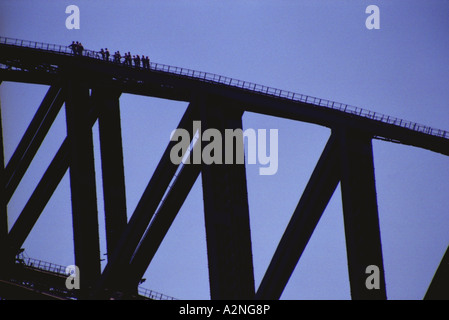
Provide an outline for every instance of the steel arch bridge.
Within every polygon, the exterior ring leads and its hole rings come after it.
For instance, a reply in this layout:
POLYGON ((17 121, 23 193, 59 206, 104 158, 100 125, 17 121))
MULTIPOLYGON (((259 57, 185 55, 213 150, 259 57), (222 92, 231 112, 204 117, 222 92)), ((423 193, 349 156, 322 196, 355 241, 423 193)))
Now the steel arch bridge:
MULTIPOLYGON (((341 183, 346 244, 351 295, 353 299, 387 299, 380 234, 373 158, 372 139, 379 139, 421 148, 449 156, 449 132, 437 129, 344 104, 268 87, 213 74, 155 63, 144 67, 128 65, 119 60, 105 59, 98 52, 87 50, 75 54, 69 47, 0 37, 0 80, 46 85, 50 87, 11 158, 6 165, 1 151, 0 240, 0 279, 0 296, 7 296, 17 272, 16 256, 65 173, 69 168, 74 240, 75 264, 84 272, 76 299, 105 299, 120 291, 127 297, 136 297, 138 284, 200 173, 202 182, 211 299, 279 299, 321 216, 337 186, 341 183), (332 133, 301 197, 259 287, 255 289, 249 219, 245 164, 173 164, 169 154, 176 142, 170 141, 131 218, 127 222, 119 100, 122 93, 126 93, 187 102, 189 106, 177 126, 195 136, 194 120, 202 121, 202 131, 211 128, 221 130, 242 128, 242 115, 246 111, 320 125, 331 129, 332 133), (7 205, 63 105, 66 112, 67 135, 12 228, 8 228, 7 205), (99 125, 108 261, 105 269, 101 272, 92 131, 92 127, 97 120, 99 125), (380 270, 380 290, 370 290, 365 285, 366 267, 375 264, 380 270)), ((425 295, 425 299, 449 299, 449 250, 447 250, 425 295)))

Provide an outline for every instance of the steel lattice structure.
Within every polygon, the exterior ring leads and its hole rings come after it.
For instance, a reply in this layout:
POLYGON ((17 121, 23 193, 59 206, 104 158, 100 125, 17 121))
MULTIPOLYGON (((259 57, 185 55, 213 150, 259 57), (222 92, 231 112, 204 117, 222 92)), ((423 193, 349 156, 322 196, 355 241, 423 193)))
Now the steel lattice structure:
MULTIPOLYGON (((2 151, 0 231, 1 277, 5 281, 15 276, 14 258, 64 175, 69 168, 74 238, 75 263, 83 272, 78 299, 110 298, 116 291, 131 296, 136 295, 139 282, 195 182, 201 173, 203 191, 211 299, 279 299, 321 216, 337 186, 341 184, 350 287, 352 299, 387 299, 386 294, 374 172, 372 139, 380 139, 425 149, 449 156, 449 132, 384 115, 348 105, 202 72, 159 64, 152 62, 149 68, 140 68, 102 59, 98 52, 84 50, 82 54, 74 54, 69 47, 0 37, 0 80, 49 85, 49 89, 9 162, 5 166, 2 151), (185 164, 178 165, 170 162, 170 151, 176 142, 169 143, 131 218, 127 221, 119 102, 122 92, 187 102, 188 107, 178 126, 194 136, 193 120, 201 120, 203 130, 214 128, 220 130, 242 128, 242 114, 247 111, 330 127, 332 133, 302 195, 259 287, 255 289, 250 232, 246 174, 244 164, 185 164), (8 232, 6 207, 63 104, 66 112, 67 136, 12 228, 8 232), (99 125, 105 210, 108 259, 107 267, 101 273, 92 133, 92 127, 97 120, 99 125), (371 291, 365 286, 366 266, 375 264, 380 267, 381 289, 371 291)), ((449 298, 449 251, 446 252, 425 297, 431 299, 449 298)))

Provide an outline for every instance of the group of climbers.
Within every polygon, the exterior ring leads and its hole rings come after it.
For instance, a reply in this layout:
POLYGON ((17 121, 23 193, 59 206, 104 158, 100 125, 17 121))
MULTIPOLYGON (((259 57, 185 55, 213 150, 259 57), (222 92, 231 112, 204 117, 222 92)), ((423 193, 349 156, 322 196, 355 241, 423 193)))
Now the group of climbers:
MULTIPOLYGON (((120 51, 116 51, 112 57, 112 61, 116 63, 122 63, 128 66, 134 66, 139 68, 150 69, 150 60, 148 56, 142 55, 143 56, 135 55, 131 56, 130 52, 125 53, 122 57, 120 51)), ((69 46, 72 50, 75 55, 82 55, 83 47, 78 41, 73 41, 71 45, 69 46)), ((108 49, 109 48, 101 49, 99 53, 102 59, 106 61, 110 61, 110 53, 108 49)))

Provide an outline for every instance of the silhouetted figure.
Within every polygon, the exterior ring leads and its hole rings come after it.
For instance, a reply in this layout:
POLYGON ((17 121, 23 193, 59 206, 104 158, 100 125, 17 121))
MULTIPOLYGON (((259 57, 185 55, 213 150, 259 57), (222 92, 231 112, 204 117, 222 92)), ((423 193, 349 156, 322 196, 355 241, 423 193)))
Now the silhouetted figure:
POLYGON ((133 56, 134 63, 135 67, 140 67, 140 59, 139 55, 135 55, 137 56, 133 56))
POLYGON ((146 58, 143 54, 142 59, 142 67, 146 69, 149 69, 150 68, 149 63, 149 59, 147 55, 146 58))
POLYGON ((105 50, 104 52, 103 48, 101 48, 100 53, 103 60, 105 60, 105 50))
POLYGON ((128 65, 128 55, 125 51, 124 58, 124 62, 122 62, 126 65, 128 65))
POLYGON ((81 55, 82 55, 84 48, 82 44, 80 43, 78 43, 77 48, 78 54, 81 55))
POLYGON ((73 53, 74 54, 78 53, 77 52, 77 49, 75 41, 72 41, 72 43, 73 44, 69 45, 69 49, 70 47, 73 53))
POLYGON ((107 47, 105 50, 105 60, 108 61, 109 61, 110 52, 109 51, 107 47))
POLYGON ((116 53, 115 51, 114 58, 114 62, 119 63, 120 63, 121 55, 119 51, 117 51, 116 53))

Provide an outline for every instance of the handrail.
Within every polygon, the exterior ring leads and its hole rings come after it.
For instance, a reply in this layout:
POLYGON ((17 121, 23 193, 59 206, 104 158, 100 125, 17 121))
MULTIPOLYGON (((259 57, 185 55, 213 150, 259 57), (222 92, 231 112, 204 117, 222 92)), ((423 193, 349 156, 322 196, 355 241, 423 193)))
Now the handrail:
MULTIPOLYGON (((67 277, 69 275, 65 272, 67 271, 67 267, 60 265, 40 260, 28 257, 24 257, 23 253, 16 256, 16 263, 20 263, 26 266, 31 268, 50 272, 67 277)), ((174 298, 155 291, 146 288, 138 287, 138 294, 145 297, 155 300, 177 300, 174 298)))
MULTIPOLYGON (((350 114, 401 127, 433 136, 449 139, 449 132, 445 130, 437 129, 424 125, 360 108, 346 104, 297 93, 239 80, 219 75, 185 68, 150 62, 150 70, 172 74, 201 81, 234 87, 264 95, 276 97, 283 99, 311 104, 318 106, 340 111, 350 114)), ((65 46, 45 43, 4 37, 0 37, 0 44, 24 47, 53 52, 68 55, 75 55, 69 46, 65 46)), ((83 49, 81 56, 96 59, 102 59, 100 52, 86 49, 83 49)), ((111 54, 108 62, 116 64, 124 64, 120 61, 116 62, 111 54)), ((146 69, 136 65, 128 67, 135 68, 146 69)))

